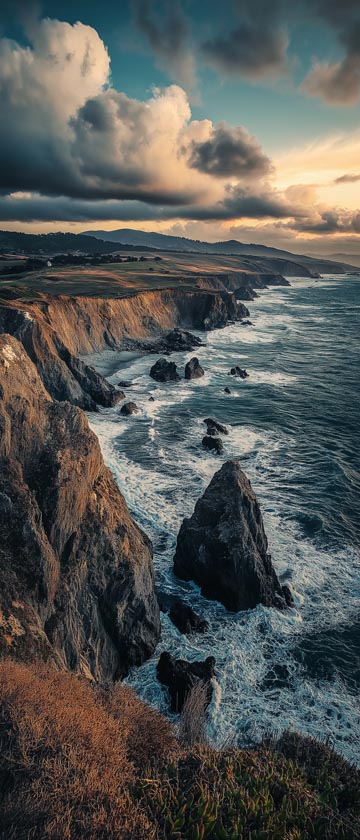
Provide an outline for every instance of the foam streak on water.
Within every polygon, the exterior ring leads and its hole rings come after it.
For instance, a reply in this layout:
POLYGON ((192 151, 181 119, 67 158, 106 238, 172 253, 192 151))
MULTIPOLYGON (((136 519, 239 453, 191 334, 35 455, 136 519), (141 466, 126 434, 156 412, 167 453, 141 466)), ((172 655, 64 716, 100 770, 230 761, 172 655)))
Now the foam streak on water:
MULTIPOLYGON (((122 357, 120 369, 109 378, 115 384, 120 378, 135 381, 127 396, 139 404, 141 414, 123 419, 117 407, 89 417, 103 451, 134 516, 154 541, 157 584, 162 591, 182 593, 210 621, 210 631, 204 636, 182 636, 166 616, 162 616, 162 641, 153 658, 131 674, 128 680, 147 701, 167 711, 167 698, 156 679, 156 663, 162 649, 191 660, 215 654, 217 661, 218 684, 211 709, 210 731, 219 744, 230 735, 245 743, 288 728, 328 739, 350 759, 359 760, 360 615, 359 528, 360 499, 358 430, 359 420, 359 349, 360 279, 351 277, 317 281, 291 279, 292 287, 264 292, 250 307, 253 327, 235 325, 207 334, 205 346, 196 352, 207 374, 201 380, 160 385, 149 378, 153 357, 122 357), (172 560, 177 533, 183 517, 189 513, 223 459, 238 456, 260 500, 274 563, 281 580, 288 580, 295 594, 296 607, 285 614, 261 607, 238 615, 229 614, 221 605, 203 599, 196 586, 177 581, 172 574, 172 560), (228 424, 230 431, 222 460, 202 450, 201 441, 205 428, 202 418, 211 415, 228 424), (247 368, 251 374, 247 381, 235 380, 227 372, 235 363, 247 368), (231 387, 232 395, 223 394, 226 385, 231 387)), ((171 356, 181 370, 192 353, 171 356)))

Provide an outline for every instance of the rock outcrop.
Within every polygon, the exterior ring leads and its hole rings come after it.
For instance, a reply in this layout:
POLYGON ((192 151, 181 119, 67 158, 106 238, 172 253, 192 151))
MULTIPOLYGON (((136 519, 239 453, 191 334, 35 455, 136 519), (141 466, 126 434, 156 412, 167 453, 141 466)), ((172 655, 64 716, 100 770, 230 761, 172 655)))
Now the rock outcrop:
POLYGON ((213 436, 220 435, 228 435, 229 433, 227 427, 212 417, 204 418, 204 422, 207 427, 207 435, 213 436))
POLYGON ((170 362, 165 358, 161 358, 150 368, 150 375, 155 381, 162 382, 179 381, 181 377, 180 376, 177 371, 177 367, 174 362, 170 362))
POLYGON ((261 604, 286 608, 285 597, 272 564, 259 505, 249 481, 241 469, 239 460, 227 461, 213 478, 201 499, 197 503, 191 518, 185 518, 179 532, 174 560, 174 573, 182 579, 193 580, 200 585, 204 596, 221 602, 231 611, 247 610, 261 604))
POLYGON ((213 452, 218 455, 223 454, 224 448, 220 437, 215 437, 211 434, 208 434, 203 437, 202 442, 203 447, 208 450, 213 452))
POLYGON ((52 400, 22 344, 10 335, 1 335, 0 341, 0 508, 2 512, 0 528, 0 649, 3 654, 29 659, 37 656, 55 659, 58 664, 101 680, 123 677, 132 665, 139 664, 151 655, 160 637, 159 611, 154 589, 151 543, 132 520, 125 502, 109 470, 104 464, 97 438, 90 429, 84 412, 66 402, 59 403, 52 400))
POLYGON ((204 661, 199 661, 187 662, 186 660, 176 659, 167 652, 163 652, 159 660, 157 667, 157 676, 160 682, 168 687, 171 699, 171 709, 175 712, 180 712, 189 693, 196 683, 200 681, 206 684, 207 690, 207 706, 211 701, 213 691, 212 680, 215 675, 215 669, 216 661, 214 657, 210 656, 204 661))
POLYGON ((174 625, 178 628, 180 632, 184 634, 199 633, 203 633, 207 631, 209 627, 208 622, 194 611, 191 606, 178 599, 176 599, 170 609, 169 616, 174 625))
POLYGON ((204 375, 204 370, 200 364, 198 357, 193 357, 185 366, 185 379, 190 380, 200 378, 204 375))
POLYGON ((249 377, 249 375, 247 371, 238 366, 233 366, 230 371, 230 375, 241 378, 241 379, 245 379, 249 377))
POLYGON ((139 412, 139 409, 135 402, 127 402, 122 406, 120 410, 120 414, 124 416, 130 416, 139 412))

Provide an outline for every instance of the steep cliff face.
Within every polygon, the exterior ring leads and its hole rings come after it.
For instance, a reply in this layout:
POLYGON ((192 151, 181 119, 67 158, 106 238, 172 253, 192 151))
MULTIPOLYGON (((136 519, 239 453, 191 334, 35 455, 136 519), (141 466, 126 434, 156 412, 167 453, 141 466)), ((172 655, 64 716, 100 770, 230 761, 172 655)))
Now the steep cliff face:
POLYGON ((53 402, 21 343, 9 335, 1 335, 0 341, 0 650, 4 653, 29 658, 38 656, 55 658, 59 664, 102 680, 123 676, 132 665, 141 663, 153 652, 160 635, 159 611, 154 591, 151 543, 132 520, 125 502, 109 470, 105 467, 96 437, 91 431, 82 411, 66 402, 53 402))
POLYGON ((175 327, 181 327, 206 330, 224 326, 230 320, 240 319, 249 314, 246 307, 238 303, 234 295, 224 292, 195 291, 191 292, 175 289, 148 292, 114 300, 82 297, 52 297, 19 304, 14 300, 0 306, 0 333, 8 333, 15 336, 23 345, 36 367, 48 393, 57 400, 66 400, 87 410, 94 410, 96 405, 111 406, 124 396, 77 356, 108 348, 127 348, 141 345, 146 352, 146 343, 175 327))

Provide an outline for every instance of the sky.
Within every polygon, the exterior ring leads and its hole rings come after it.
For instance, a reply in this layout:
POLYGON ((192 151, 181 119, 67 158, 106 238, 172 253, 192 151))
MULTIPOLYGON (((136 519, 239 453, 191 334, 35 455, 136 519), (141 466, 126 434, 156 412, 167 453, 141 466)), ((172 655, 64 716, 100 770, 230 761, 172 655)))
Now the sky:
POLYGON ((89 0, 2 0, 0 18, 0 228, 27 232, 72 231, 133 227, 212 241, 234 238, 317 254, 360 253, 360 4, 358 0, 301 0, 291 3, 280 0, 124 0, 102 2, 89 0))

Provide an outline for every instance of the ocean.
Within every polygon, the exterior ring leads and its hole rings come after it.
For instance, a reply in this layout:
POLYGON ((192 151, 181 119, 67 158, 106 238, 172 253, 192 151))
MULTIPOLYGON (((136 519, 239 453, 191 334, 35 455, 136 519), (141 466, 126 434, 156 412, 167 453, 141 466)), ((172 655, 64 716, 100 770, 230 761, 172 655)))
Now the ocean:
POLYGON ((211 628, 205 635, 183 636, 162 613, 162 640, 152 659, 131 673, 127 680, 146 701, 168 714, 167 694, 156 678, 156 664, 162 649, 189 660, 216 656, 217 680, 209 717, 209 738, 219 745, 230 739, 232 743, 249 744, 290 729, 325 740, 352 761, 360 761, 360 530, 359 523, 360 501, 360 277, 325 277, 320 280, 290 278, 291 286, 266 290, 249 305, 253 326, 231 325, 201 336, 206 344, 195 352, 171 354, 181 373, 187 360, 197 354, 206 374, 198 381, 158 384, 148 376, 156 357, 108 351, 90 361, 100 370, 107 369, 112 384, 126 378, 135 382, 126 395, 142 409, 138 415, 122 418, 119 406, 88 416, 105 458, 125 496, 133 517, 153 540, 157 588, 162 592, 177 593, 208 619, 211 628), (232 615, 216 602, 204 600, 195 585, 176 580, 171 569, 177 533, 184 516, 191 514, 196 501, 223 460, 239 458, 261 505, 270 551, 280 580, 291 585, 296 607, 284 613, 260 606, 253 610, 232 615), (205 451, 200 443, 205 432, 204 417, 213 416, 229 426, 230 436, 223 438, 225 454, 219 457, 205 451), (250 377, 242 382, 228 374, 235 363, 247 369, 250 377))

